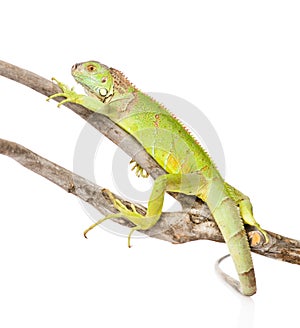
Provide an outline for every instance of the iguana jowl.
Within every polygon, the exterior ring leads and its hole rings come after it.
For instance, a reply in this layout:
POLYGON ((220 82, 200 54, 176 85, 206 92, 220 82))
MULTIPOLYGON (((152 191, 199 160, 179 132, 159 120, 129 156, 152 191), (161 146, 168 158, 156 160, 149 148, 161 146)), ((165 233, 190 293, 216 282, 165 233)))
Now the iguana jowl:
POLYGON ((240 282, 240 291, 245 295, 253 295, 256 291, 255 277, 248 239, 244 227, 244 223, 254 226, 263 233, 267 241, 267 236, 253 217, 252 208, 249 198, 225 182, 207 153, 174 116, 159 103, 133 86, 119 71, 94 61, 75 64, 72 68, 72 74, 76 81, 83 86, 88 95, 79 95, 65 85, 56 80, 63 92, 49 97, 51 98, 62 96, 66 98, 59 105, 68 102, 80 104, 92 111, 104 114, 138 140, 144 148, 168 173, 158 177, 155 181, 149 201, 146 216, 139 214, 132 204, 132 209, 128 209, 119 201, 114 199, 114 205, 119 212, 106 217, 90 227, 87 231, 107 219, 114 217, 125 217, 135 225, 128 237, 128 245, 130 245, 130 236, 136 230, 146 230, 154 226, 161 216, 165 191, 172 191, 196 196, 206 202, 226 242, 238 273, 240 282))

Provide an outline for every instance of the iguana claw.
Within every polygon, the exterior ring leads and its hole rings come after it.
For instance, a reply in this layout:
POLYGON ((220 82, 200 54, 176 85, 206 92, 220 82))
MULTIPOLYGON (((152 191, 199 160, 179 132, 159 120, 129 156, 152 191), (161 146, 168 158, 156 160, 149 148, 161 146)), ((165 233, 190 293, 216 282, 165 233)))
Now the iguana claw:
MULTIPOLYGON (((119 212, 120 213, 111 214, 106 216, 98 221, 92 225, 87 229, 84 232, 84 237, 87 238, 87 233, 95 227, 100 224, 109 219, 115 218, 118 217, 123 217, 127 219, 135 225, 130 231, 129 235, 128 236, 128 247, 131 247, 130 240, 131 240, 131 236, 135 230, 144 230, 148 228, 148 226, 146 227, 145 225, 149 224, 149 219, 141 214, 137 212, 135 205, 131 203, 130 205, 131 209, 128 209, 120 200, 115 198, 109 190, 106 190, 107 195, 108 195, 112 202, 114 206, 119 212)), ((150 223, 149 227, 154 225, 150 223)))
POLYGON ((56 78, 52 77, 52 81, 56 82, 56 83, 60 88, 63 91, 50 96, 46 99, 48 101, 54 98, 59 97, 63 97, 67 98, 58 103, 57 107, 59 107, 64 104, 68 102, 78 103, 79 95, 74 91, 74 87, 70 88, 65 84, 57 80, 56 78))
POLYGON ((144 170, 136 161, 132 159, 130 162, 130 164, 134 164, 133 165, 131 169, 131 171, 135 171, 136 176, 138 177, 147 178, 149 177, 149 173, 144 170))

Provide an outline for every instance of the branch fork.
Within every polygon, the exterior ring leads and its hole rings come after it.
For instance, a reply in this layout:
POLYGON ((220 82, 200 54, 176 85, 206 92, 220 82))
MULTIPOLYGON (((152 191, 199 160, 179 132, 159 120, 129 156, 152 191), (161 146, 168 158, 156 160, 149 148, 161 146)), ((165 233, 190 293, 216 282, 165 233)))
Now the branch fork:
MULTIPOLYGON (((44 158, 23 146, 8 140, 0 139, 0 154, 7 156, 15 160, 28 169, 44 177, 70 193, 88 203, 105 215, 112 214, 115 210, 110 197, 107 196, 107 190, 60 166, 44 158)), ((225 242, 206 204, 199 200, 194 201, 194 208, 186 209, 192 196, 171 193, 183 206, 183 212, 164 212, 158 222, 153 228, 141 232, 151 237, 178 244, 203 239, 221 242, 225 242)), ((151 175, 154 179, 165 172, 135 139, 103 115, 91 112, 82 106, 70 103, 63 104, 80 116, 121 148, 137 163, 137 167, 142 168, 151 175)), ((246 226, 252 252, 272 258, 300 265, 300 242, 296 240, 268 231, 269 242, 265 245, 260 233, 246 226)), ((0 75, 24 85, 48 97, 61 91, 57 85, 31 72, 0 60, 0 75)), ((130 223, 121 217, 111 219, 121 225, 131 227, 130 223)), ((145 208, 135 203, 137 211, 145 214, 145 208)), ((119 197, 114 195, 125 205, 129 203, 119 197)), ((54 99, 59 102, 63 100, 62 98, 54 99)))

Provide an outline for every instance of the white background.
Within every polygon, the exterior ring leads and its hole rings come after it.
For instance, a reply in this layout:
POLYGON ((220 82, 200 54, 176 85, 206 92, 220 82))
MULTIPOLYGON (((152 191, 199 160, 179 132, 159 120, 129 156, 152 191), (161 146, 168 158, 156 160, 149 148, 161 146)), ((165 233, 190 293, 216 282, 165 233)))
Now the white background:
MULTIPOLYGON (((153 1, 146 3, 139 1, 67 1, 11 1, 2 4, 0 25, 1 37, 0 49, 1 59, 33 71, 47 78, 55 76, 73 86, 69 68, 76 62, 95 59, 121 70, 142 90, 170 93, 190 101, 204 112, 219 134, 226 157, 226 179, 251 197, 258 221, 267 229, 295 238, 300 238, 299 210, 299 130, 300 44, 300 6, 298 1, 153 1)), ((253 327, 298 325, 298 306, 300 267, 254 255, 258 292, 253 298, 241 297, 223 284, 214 272, 214 261, 226 253, 225 245, 204 241, 175 245, 149 238, 134 238, 132 250, 126 247, 126 239, 99 229, 92 232, 88 241, 82 237, 82 232, 91 222, 76 198, 70 195, 6 157, 0 157, 1 200, 0 241, 0 327, 117 327, 121 326, 142 327, 253 327)), ((58 110, 54 102, 46 103, 43 95, 0 77, 0 137, 18 142, 64 167, 72 169, 74 149, 84 122, 68 109, 58 110)), ((98 150, 97 164, 106 178, 96 175, 100 184, 109 188, 111 160, 104 147, 98 150)))

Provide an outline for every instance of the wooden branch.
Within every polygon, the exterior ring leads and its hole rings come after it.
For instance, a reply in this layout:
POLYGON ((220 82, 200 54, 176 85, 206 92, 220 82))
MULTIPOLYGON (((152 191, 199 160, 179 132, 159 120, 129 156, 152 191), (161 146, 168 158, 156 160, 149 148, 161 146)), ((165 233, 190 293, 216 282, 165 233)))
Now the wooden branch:
MULTIPOLYGON (((2 139, 0 139, 0 153, 9 157, 15 160, 28 169, 44 177, 57 185, 69 193, 71 193, 91 205, 105 215, 117 212, 107 194, 105 189, 50 161, 22 146, 16 143, 2 139)), ((202 209, 194 209, 192 213, 177 212, 167 213, 163 213, 161 219, 157 225, 148 231, 140 231, 147 235, 174 243, 182 243, 194 240, 204 239, 208 239, 216 241, 223 241, 223 238, 209 211, 202 209)), ((133 226, 126 220, 115 217, 114 221, 125 226, 133 226)), ((137 210, 145 215, 145 208, 136 203, 137 210)), ((118 198, 126 205, 128 202, 115 195, 118 198)))
MULTIPOLYGON (((0 139, 0 153, 16 160, 25 167, 42 176, 90 204, 104 214, 114 213, 115 210, 106 194, 106 190, 83 178, 36 154, 22 146, 10 141, 0 139)), ((153 228, 142 232, 150 236, 174 243, 181 243, 203 239, 207 239, 220 242, 224 242, 223 238, 206 205, 199 200, 189 212, 163 213, 161 219, 153 228)), ((139 143, 102 114, 93 113, 81 106, 67 103, 66 106, 79 115, 120 147, 155 178, 164 173, 163 169, 147 154, 139 143)), ((247 232, 250 238, 251 250, 262 255, 292 263, 300 264, 300 242, 268 231, 270 241, 267 245, 257 242, 257 232, 246 226, 247 232)), ((51 95, 60 91, 57 85, 33 73, 4 62, 0 60, 0 75, 21 83, 47 96, 51 95)), ((120 219, 113 220, 123 225, 130 226, 127 220, 120 219)), ((191 197, 182 194, 181 202, 185 204, 191 197)), ((137 204, 137 209, 143 213, 145 209, 137 204)))

